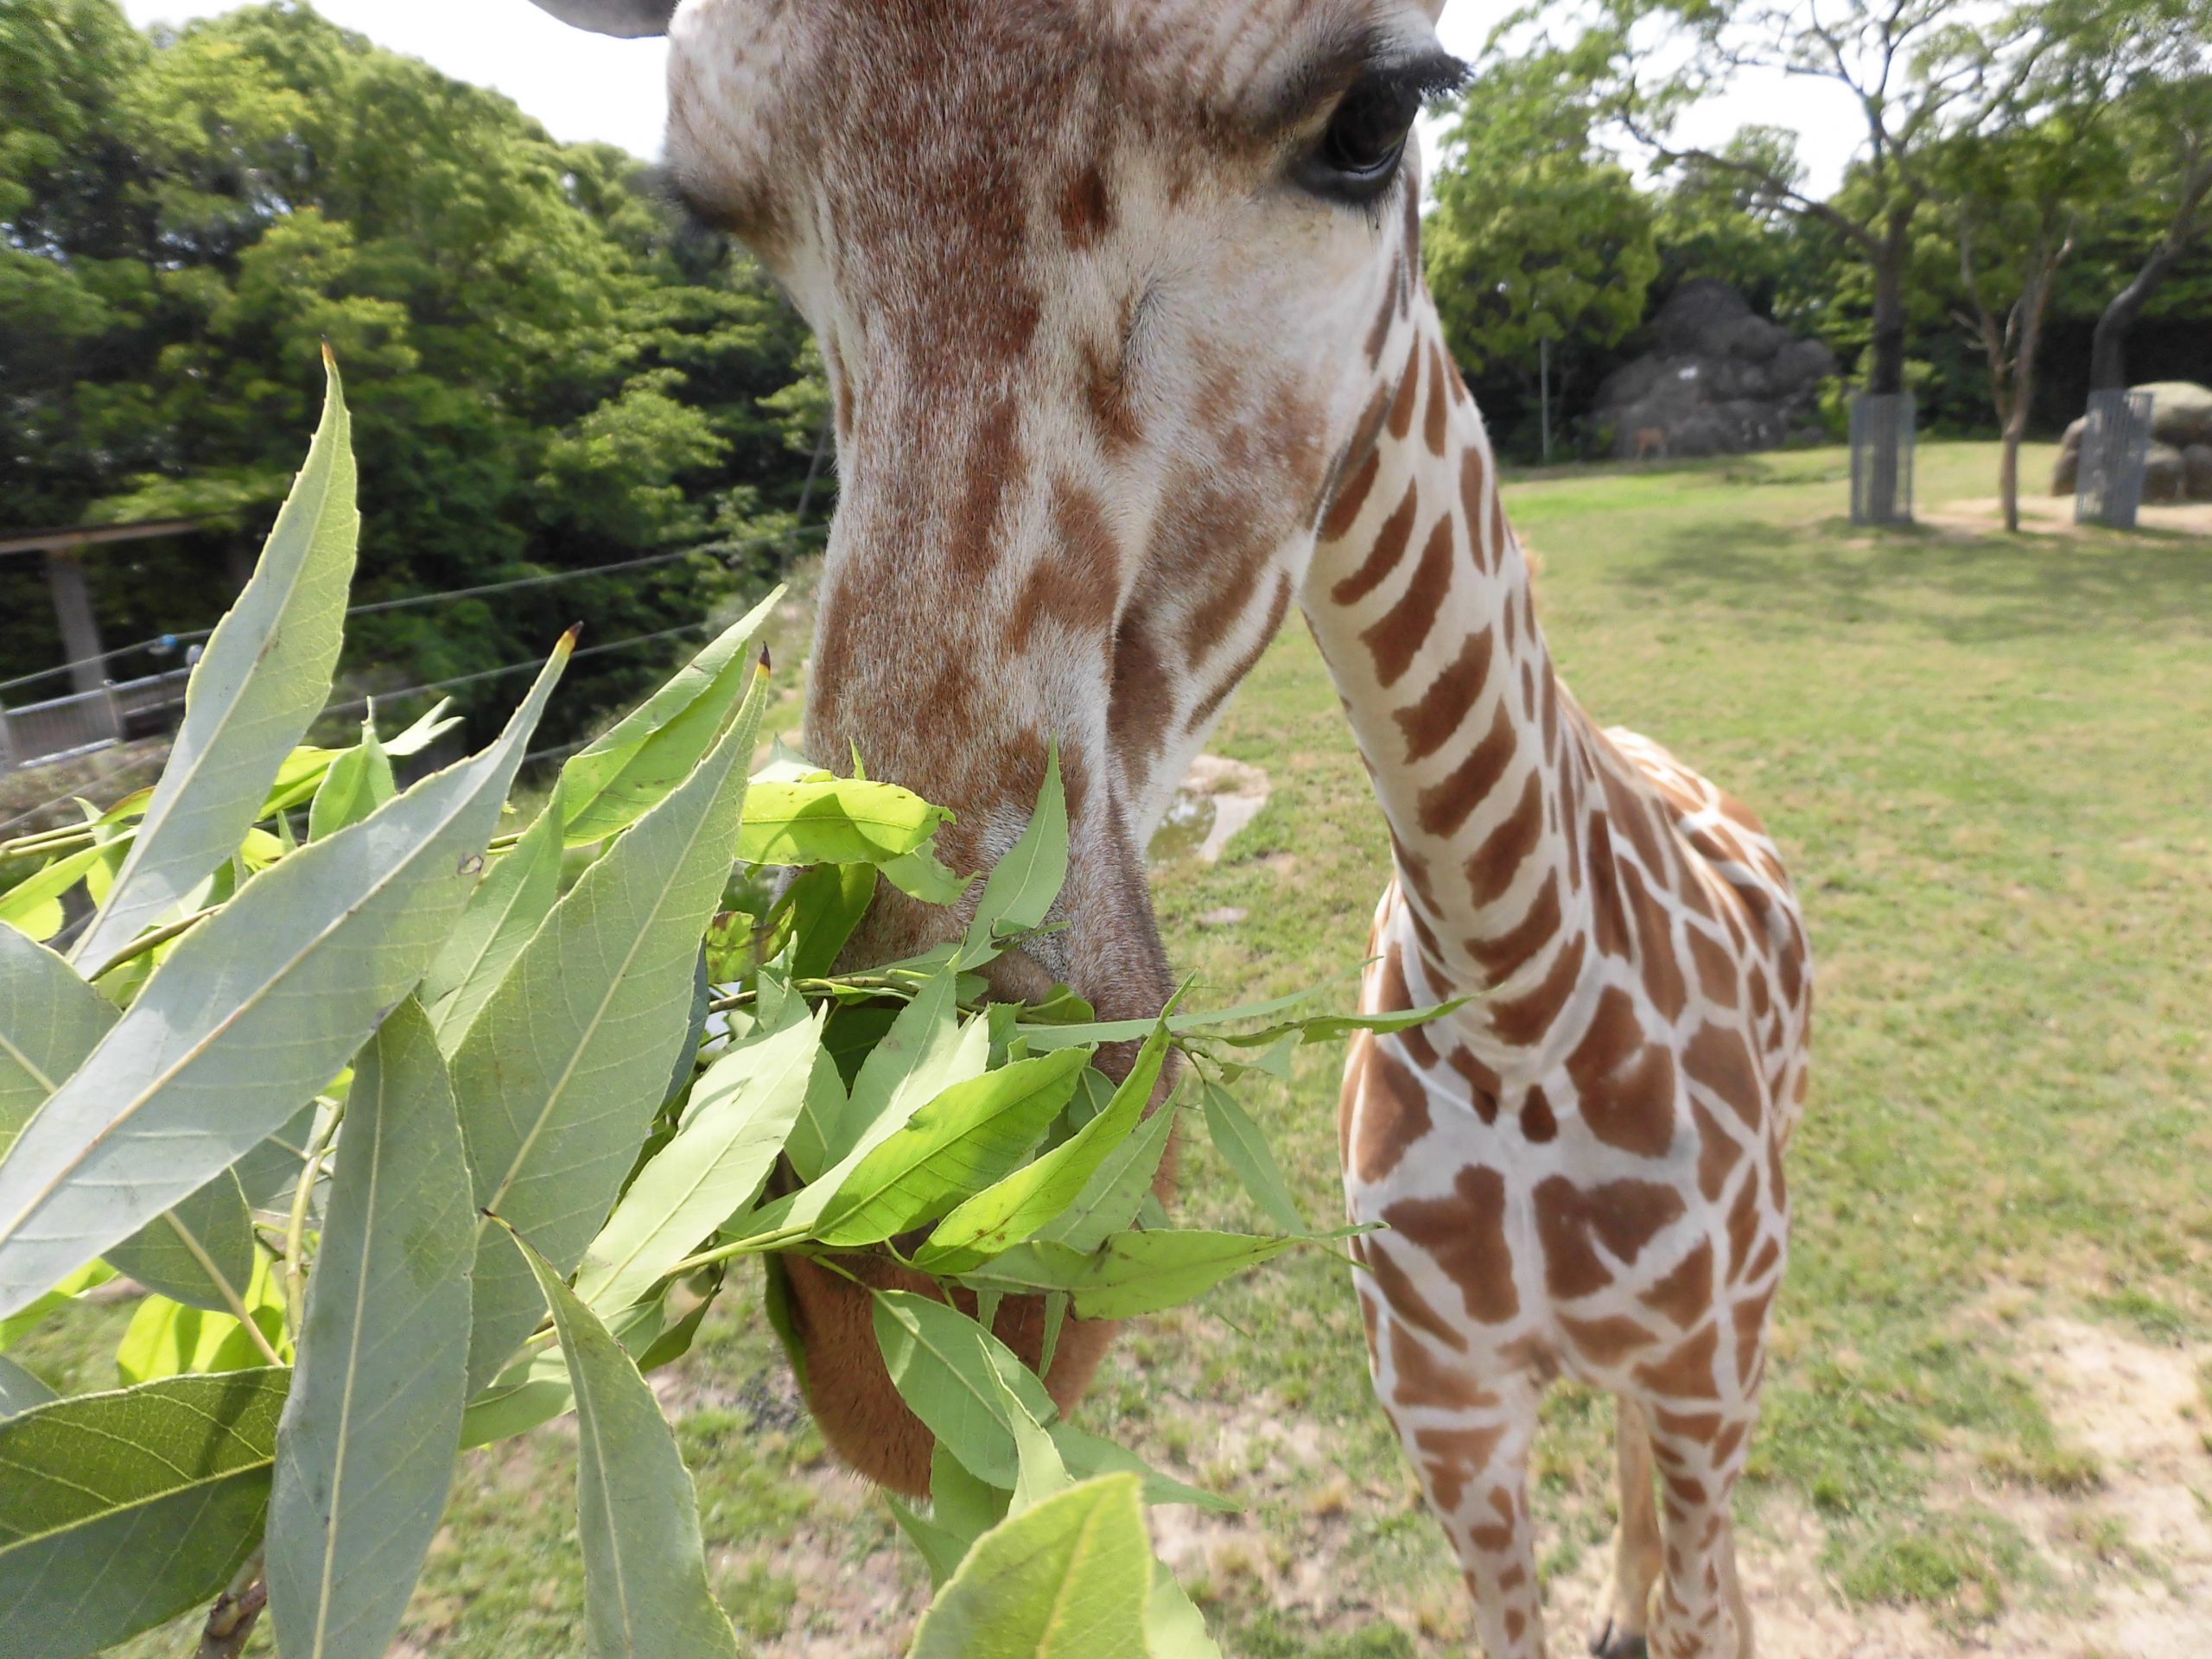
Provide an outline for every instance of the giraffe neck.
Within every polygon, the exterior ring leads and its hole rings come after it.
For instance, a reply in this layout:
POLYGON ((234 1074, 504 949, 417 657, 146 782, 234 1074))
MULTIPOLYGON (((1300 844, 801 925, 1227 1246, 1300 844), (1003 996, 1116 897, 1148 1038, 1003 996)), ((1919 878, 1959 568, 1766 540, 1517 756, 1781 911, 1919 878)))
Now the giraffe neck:
POLYGON ((1303 595, 1306 615, 1333 676, 1390 830, 1402 902, 1392 922, 1403 934, 1376 942, 1401 954, 1414 1001, 1470 996, 1459 1022, 1479 1059, 1500 1073, 1533 1058, 1582 973, 1592 922, 1588 808, 1607 791, 1598 736, 1559 683, 1534 611, 1528 564, 1503 514, 1492 454, 1479 416, 1444 346, 1434 309, 1416 291, 1397 389, 1372 454, 1345 479, 1325 521, 1303 595))

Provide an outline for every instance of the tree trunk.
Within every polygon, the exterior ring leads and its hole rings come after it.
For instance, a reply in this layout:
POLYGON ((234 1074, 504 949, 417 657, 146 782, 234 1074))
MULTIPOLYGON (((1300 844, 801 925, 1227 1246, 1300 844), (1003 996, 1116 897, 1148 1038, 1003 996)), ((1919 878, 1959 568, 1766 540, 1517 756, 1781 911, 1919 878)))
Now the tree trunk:
POLYGON ((2127 284, 2110 300, 2098 320, 2093 334, 2090 389, 2094 391, 2125 390, 2128 383, 2125 354, 2125 338, 2153 293, 2181 257, 2182 246, 2170 239, 2162 239, 2127 284))
POLYGON ((2004 435, 2002 456, 2000 465, 2000 486, 2005 526, 2008 532, 2017 534, 2020 528, 2018 482, 2019 453, 2023 440, 2022 422, 2016 421, 2007 424, 2004 435))
POLYGON ((1893 223, 1872 259, 1874 289, 1872 354, 1866 390, 1872 395, 1894 395, 1904 392, 1907 340, 1906 280, 1910 245, 1905 232, 1910 224, 1893 223))

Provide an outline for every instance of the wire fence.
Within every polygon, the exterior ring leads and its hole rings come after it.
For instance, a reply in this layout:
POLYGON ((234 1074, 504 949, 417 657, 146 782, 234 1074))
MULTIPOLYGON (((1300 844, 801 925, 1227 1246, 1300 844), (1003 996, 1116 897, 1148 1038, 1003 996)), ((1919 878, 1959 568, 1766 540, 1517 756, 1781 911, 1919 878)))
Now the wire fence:
MULTIPOLYGON (((826 524, 732 540, 703 543, 676 551, 578 569, 542 573, 501 582, 367 602, 349 607, 346 613, 349 619, 558 584, 582 579, 639 570, 702 556, 724 557, 760 547, 816 540, 826 533, 826 524)), ((163 634, 105 650, 98 656, 81 658, 0 682, 0 694, 137 652, 164 652, 207 640, 213 628, 163 634)))
MULTIPOLYGON (((48 766, 124 741, 152 715, 165 715, 181 705, 189 666, 10 709, 0 702, 0 776, 48 766)), ((828 525, 814 525, 594 566, 359 604, 347 608, 347 618, 394 612, 652 569, 702 556, 724 558, 766 545, 795 546, 825 536, 828 525)), ((0 694, 136 652, 192 646, 209 638, 212 629, 162 636, 0 683, 0 694)), ((394 702, 494 680, 542 666, 542 659, 525 660, 373 695, 376 701, 394 702)), ((705 618, 697 622, 582 647, 573 658, 588 658, 700 632, 710 625, 705 618)), ((365 712, 371 697, 366 695, 327 708, 326 715, 365 712)), ((17 823, 70 799, 65 794, 10 821, 17 823)))

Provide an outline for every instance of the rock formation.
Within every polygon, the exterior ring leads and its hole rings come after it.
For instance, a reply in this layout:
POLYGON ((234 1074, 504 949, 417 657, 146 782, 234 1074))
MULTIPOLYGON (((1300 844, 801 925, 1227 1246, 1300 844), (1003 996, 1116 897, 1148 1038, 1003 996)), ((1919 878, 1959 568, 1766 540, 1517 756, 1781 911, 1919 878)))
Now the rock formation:
MULTIPOLYGON (((2162 382, 2133 388, 2153 395, 2152 441, 2147 455, 2142 499, 2146 503, 2196 500, 2212 501, 2212 389, 2183 382, 2162 382)), ((2073 494, 2077 486, 2080 450, 2087 416, 2076 419, 2067 428, 2054 470, 2051 494, 2073 494)))
POLYGON ((1658 453, 1682 456, 1738 454, 1772 448, 1793 438, 1820 436, 1817 413, 1821 381, 1836 372, 1836 361, 1826 345, 1793 337, 1785 328, 1758 316, 1737 292, 1719 280, 1699 278, 1685 283, 1671 296, 1652 322, 1653 350, 1616 370, 1599 388, 1594 418, 1611 432, 1612 454, 1624 459, 1658 453))

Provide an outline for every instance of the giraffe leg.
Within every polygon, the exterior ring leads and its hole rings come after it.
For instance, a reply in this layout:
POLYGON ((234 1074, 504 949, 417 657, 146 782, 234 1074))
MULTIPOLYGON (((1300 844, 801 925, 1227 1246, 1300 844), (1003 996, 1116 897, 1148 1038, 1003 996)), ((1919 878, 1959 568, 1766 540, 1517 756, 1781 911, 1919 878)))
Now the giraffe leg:
POLYGON ((1647 1653, 1646 1626, 1651 1590, 1662 1570, 1663 1553, 1656 1500, 1654 1464, 1649 1426, 1643 1408, 1630 1398, 1618 1399, 1617 1449, 1620 1519, 1615 1539, 1614 1562, 1606 1601, 1605 1622, 1591 1642, 1591 1652, 1600 1659, 1643 1659, 1647 1653))
POLYGON ((1543 1659, 1545 1648, 1526 1468, 1536 1425, 1541 1385, 1526 1373, 1478 1379, 1450 1370, 1459 1357, 1441 1355, 1421 1334, 1386 1314, 1380 1320, 1374 1351, 1377 1390, 1421 1482, 1424 1493, 1459 1555, 1474 1606, 1474 1624, 1482 1650, 1491 1659, 1543 1659))
POLYGON ((1738 1579, 1732 1500, 1747 1455, 1757 1410, 1754 1403, 1729 1414, 1700 1414, 1677 1418, 1662 1410, 1651 1413, 1653 1452, 1661 1482, 1660 1527, 1664 1546, 1663 1574, 1652 1593, 1649 1640, 1654 1659, 1749 1659, 1753 1650, 1751 1622, 1738 1579))

